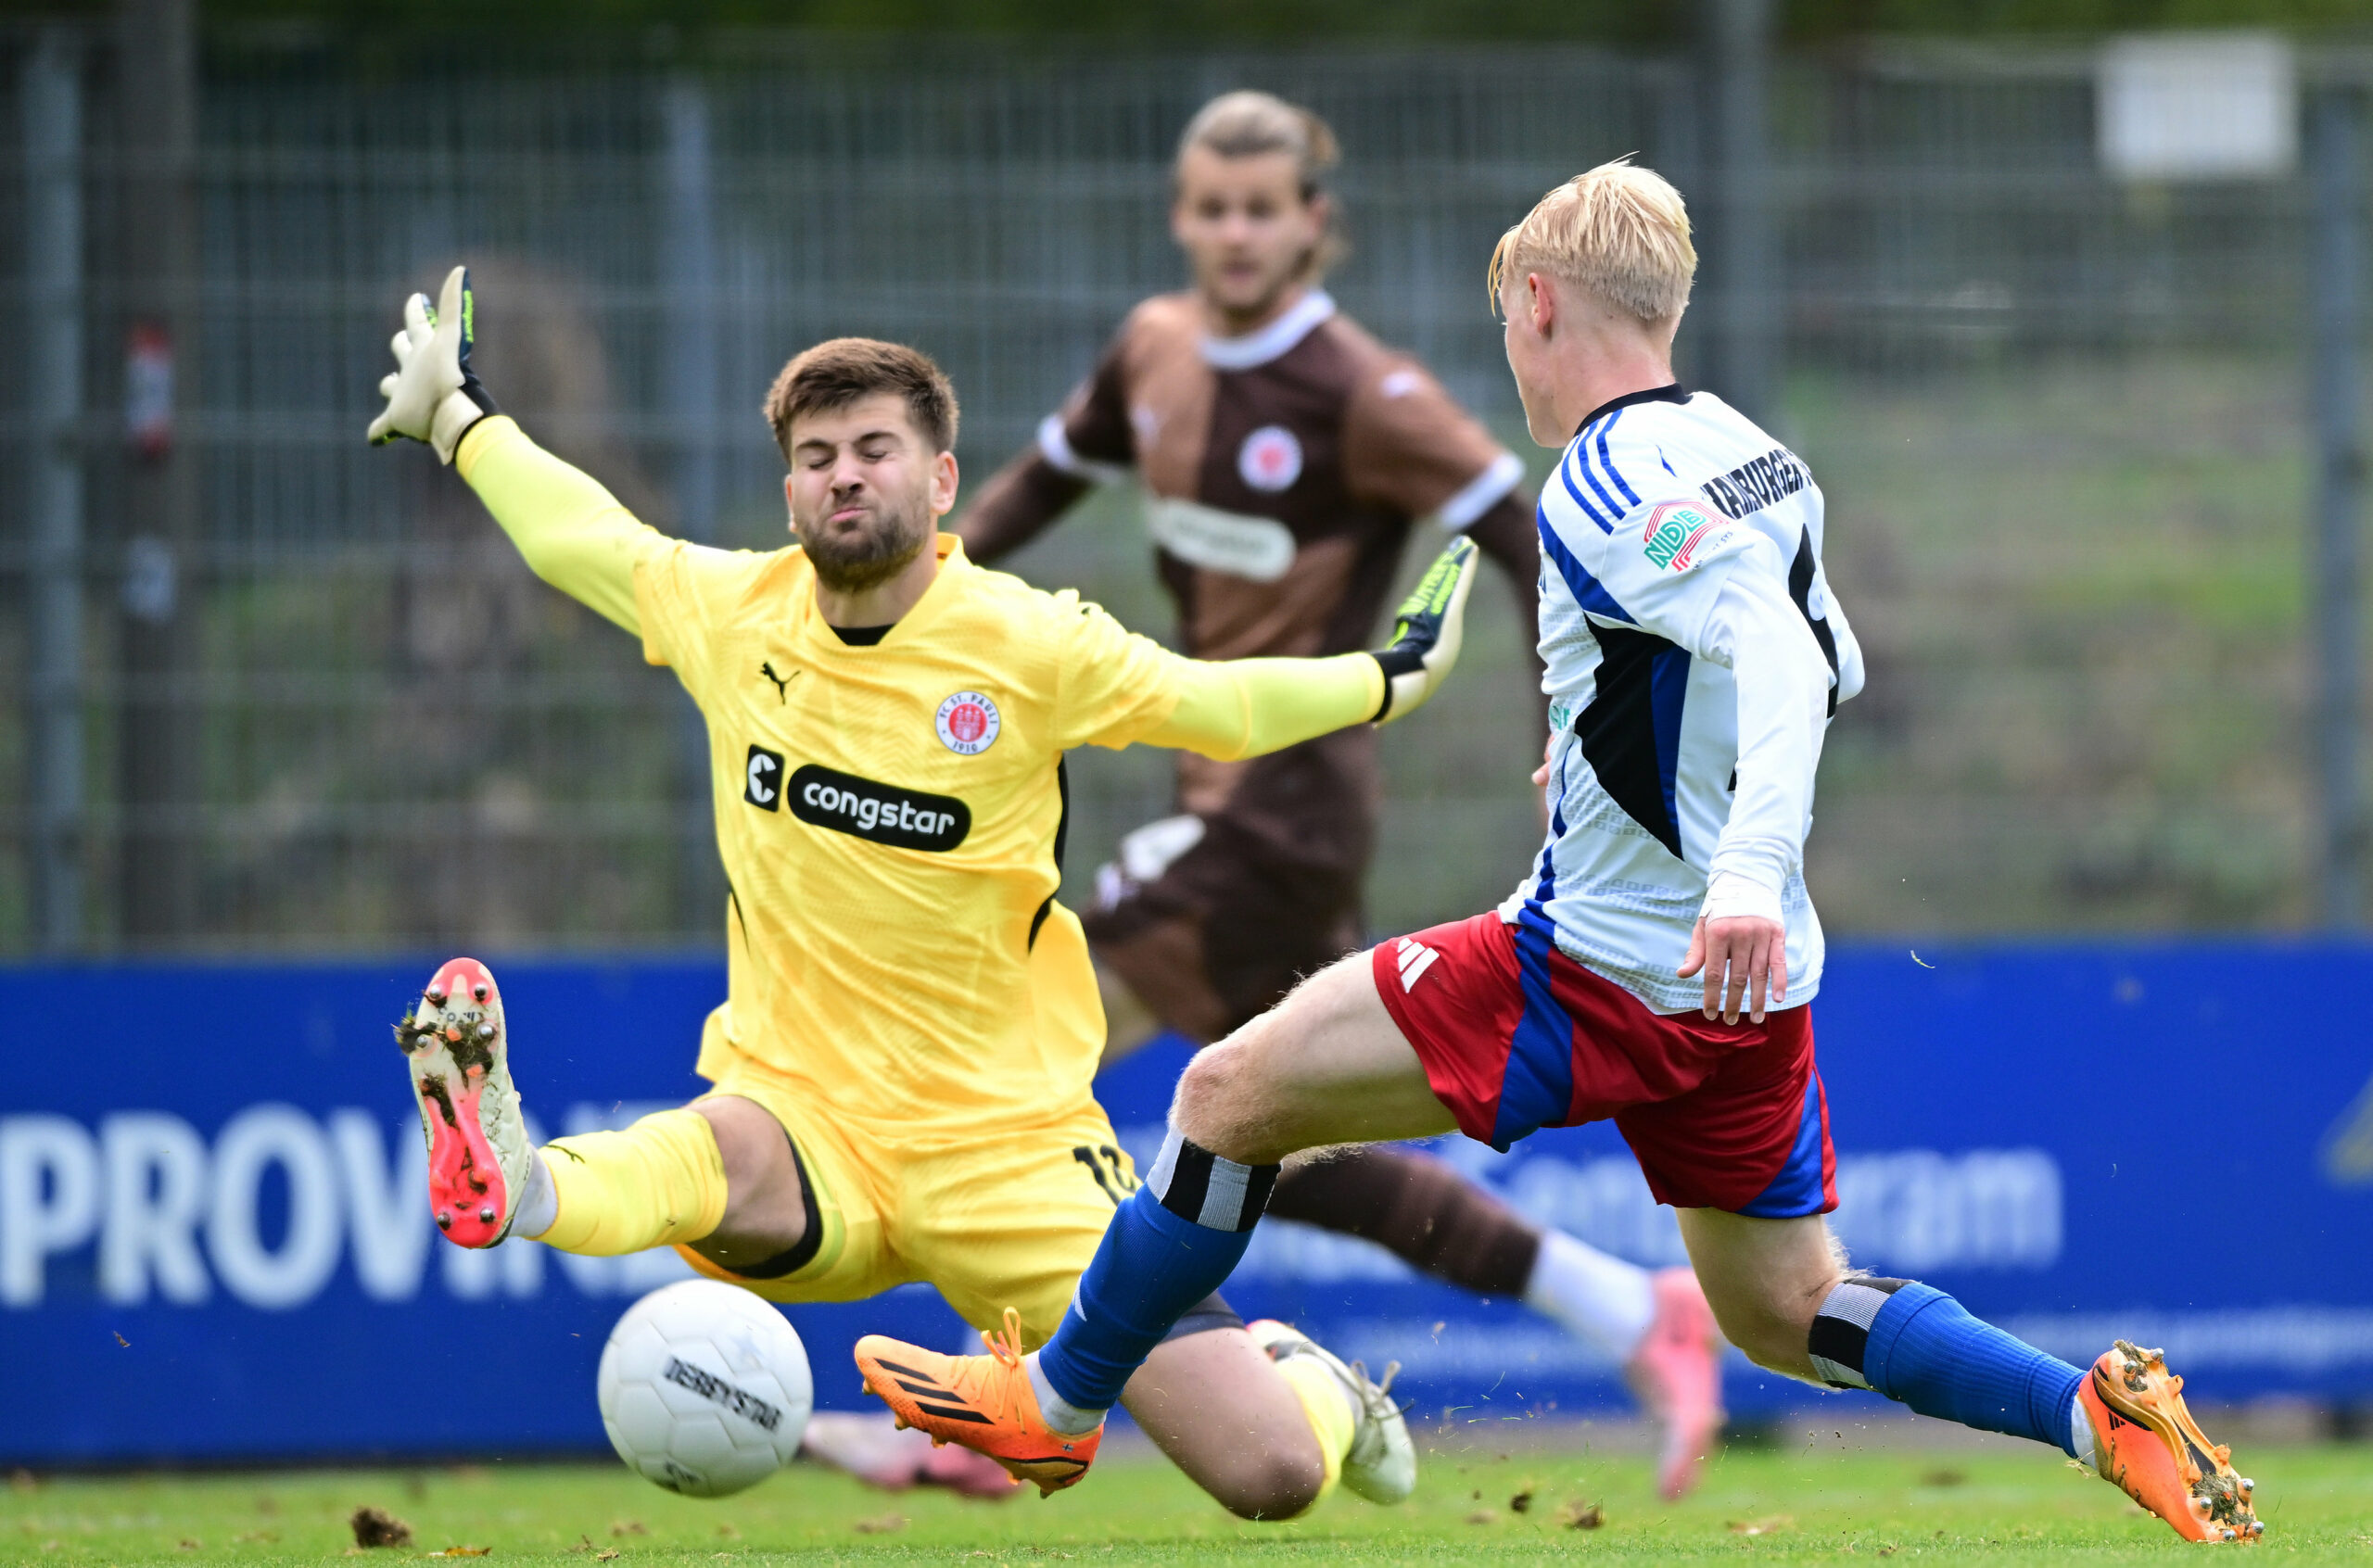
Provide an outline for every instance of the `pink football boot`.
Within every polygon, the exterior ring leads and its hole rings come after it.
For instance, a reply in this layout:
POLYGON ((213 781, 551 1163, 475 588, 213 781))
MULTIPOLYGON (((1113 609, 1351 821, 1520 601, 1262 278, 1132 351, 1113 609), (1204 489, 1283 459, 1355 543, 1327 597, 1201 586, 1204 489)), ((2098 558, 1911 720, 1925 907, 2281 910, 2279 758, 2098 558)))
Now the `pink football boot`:
POLYGON ((450 1241, 470 1247, 492 1246, 506 1235, 527 1186, 534 1148, 529 1144, 507 1065, 507 1039, 500 993, 487 967, 473 958, 456 957, 438 967, 413 1010, 395 1029, 398 1043, 406 1055, 427 1142, 429 1189, 433 1218, 450 1241))
POLYGON ((1019 1495, 1019 1484, 996 1461, 954 1444, 936 1445, 919 1428, 898 1428, 888 1415, 841 1411, 818 1411, 812 1416, 803 1438, 801 1457, 843 1471, 865 1484, 887 1491, 903 1491, 917 1486, 940 1486, 965 1497, 1002 1498, 1019 1495))
POLYGON ((1652 1276, 1656 1311, 1648 1331, 1623 1368, 1628 1385, 1665 1430, 1658 1465, 1658 1491, 1667 1501, 1679 1500, 1696 1485, 1701 1462, 1711 1448, 1725 1420, 1719 1396, 1721 1342, 1713 1316, 1693 1271, 1672 1267, 1652 1276))

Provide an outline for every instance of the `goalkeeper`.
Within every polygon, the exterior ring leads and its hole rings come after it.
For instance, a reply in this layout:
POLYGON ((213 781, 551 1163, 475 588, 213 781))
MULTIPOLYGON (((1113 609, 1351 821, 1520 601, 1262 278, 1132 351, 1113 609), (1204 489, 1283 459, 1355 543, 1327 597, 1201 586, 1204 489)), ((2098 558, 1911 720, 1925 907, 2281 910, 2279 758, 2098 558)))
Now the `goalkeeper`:
MULTIPOLYGON (((372 439, 421 438, 471 485, 539 575, 641 639, 647 660, 674 669, 707 720, 718 844, 728 877, 729 997, 706 1020, 696 1067, 713 1092, 627 1129, 529 1146, 512 1083, 500 992, 476 960, 449 960, 400 1030, 429 1144, 435 1220, 457 1245, 486 1247, 514 1234, 594 1255, 674 1245, 703 1272, 779 1301, 848 1300, 925 1280, 1009 1358, 1051 1335, 1135 1172, 1090 1091, 1105 1025, 1080 923, 1056 901, 1065 829, 1064 751, 1145 741, 1226 759, 1260 755, 1345 727, 1400 718, 1428 699, 1455 660, 1475 549, 1455 541, 1420 585, 1382 652, 1211 663, 1174 656, 1090 605, 975 566, 937 524, 957 499, 956 398, 938 368, 914 349, 866 339, 832 339, 789 361, 765 407, 784 458, 792 546, 768 552, 717 550, 662 537, 501 415, 468 368, 473 307, 458 267, 434 312, 413 296, 372 439)), ((1123 1398, 1157 1443, 1221 1502, 1244 1517, 1289 1518, 1337 1481, 1380 1501, 1408 1493, 1415 1460, 1400 1414, 1364 1375, 1280 1324, 1246 1325, 1214 1296, 1156 1350, 1123 1398)), ((995 1456, 1011 1472, 1053 1487, 1085 1466, 1063 1440, 995 1456)))

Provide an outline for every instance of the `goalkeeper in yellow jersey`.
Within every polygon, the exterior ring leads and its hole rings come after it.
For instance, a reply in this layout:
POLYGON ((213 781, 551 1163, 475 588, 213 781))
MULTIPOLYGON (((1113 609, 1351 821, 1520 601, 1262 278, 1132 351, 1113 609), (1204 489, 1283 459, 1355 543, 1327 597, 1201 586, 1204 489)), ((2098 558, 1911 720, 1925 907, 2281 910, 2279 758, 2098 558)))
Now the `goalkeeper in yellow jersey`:
MULTIPOLYGON (((710 549, 662 537, 500 414, 469 368, 473 304, 458 267, 435 310, 413 296, 372 439, 424 439, 471 485, 539 575, 641 639, 648 661, 673 668, 706 717, 718 844, 728 877, 729 998, 706 1020, 696 1067, 713 1092, 626 1129, 529 1145, 510 1074, 501 994, 483 964, 459 957, 441 967, 400 1031, 428 1140, 430 1199, 437 1223, 455 1244, 483 1247, 519 1234, 573 1253, 615 1254, 673 1244, 700 1271, 783 1302, 855 1299, 921 1280, 1011 1356, 1051 1334, 1135 1173, 1090 1090, 1105 1025, 1080 923, 1056 901, 1065 827, 1064 751, 1144 742, 1240 759, 1414 710, 1455 661, 1475 549, 1454 542, 1404 609, 1390 649, 1319 659, 1187 660, 1125 630, 1098 607, 973 565, 937 524, 957 500, 956 398, 937 366, 912 348, 865 339, 832 339, 789 361, 765 408, 790 470, 784 485, 794 544, 768 553, 710 549)), ((1304 1511, 1335 1480, 1380 1501, 1407 1494, 1415 1461, 1400 1415, 1366 1375, 1281 1324, 1246 1325, 1215 1296, 1185 1321, 1129 1385, 1124 1402, 1167 1454, 1232 1511, 1274 1520, 1304 1511)), ((1050 1487, 1085 1466, 1061 1435, 1030 1434, 1001 1463, 1050 1487)))

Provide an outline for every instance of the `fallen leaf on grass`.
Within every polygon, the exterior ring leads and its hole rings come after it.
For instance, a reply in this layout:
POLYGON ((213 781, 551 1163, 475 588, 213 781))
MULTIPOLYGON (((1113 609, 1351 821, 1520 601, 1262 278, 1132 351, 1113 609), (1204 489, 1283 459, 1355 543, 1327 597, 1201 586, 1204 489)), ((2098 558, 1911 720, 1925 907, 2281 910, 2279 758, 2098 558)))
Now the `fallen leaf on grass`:
POLYGON ((431 1558, 450 1558, 481 1557, 490 1554, 491 1549, 478 1546, 457 1545, 425 1554, 431 1558))
POLYGON ((184 1537, 178 1541, 176 1549, 187 1551, 194 1551, 202 1549, 202 1543, 194 1538, 184 1537))
POLYGON ((1599 1503, 1584 1503, 1578 1500, 1567 1502, 1560 1507, 1555 1516, 1557 1523, 1566 1527, 1575 1529, 1597 1529, 1605 1523, 1603 1509, 1599 1503))
POLYGON ((1516 1492, 1510 1498, 1508 1505, 1510 1511, 1520 1514, 1527 1512, 1532 1504, 1534 1494, 1529 1488, 1516 1492))
POLYGON ((717 1534, 720 1538, 730 1539, 738 1539, 742 1537, 742 1534, 736 1526, 730 1522, 725 1522, 717 1525, 717 1534))
POLYGON ((852 1526, 857 1533, 868 1535, 894 1533, 905 1528, 909 1521, 904 1516, 894 1511, 878 1516, 857 1520, 852 1526))
POLYGON ((615 1549, 606 1549, 594 1554, 593 1561, 604 1562, 614 1561, 619 1557, 620 1553, 615 1549))
POLYGON ((1466 1523, 1477 1525, 1490 1525, 1497 1523, 1501 1517, 1497 1510, 1489 1507, 1485 1507, 1474 1511, 1466 1516, 1466 1523))
POLYGON ((1888 1544, 1880 1549, 1876 1555, 1884 1558, 1895 1554, 1898 1548, 1893 1544, 1888 1544))
POLYGON ((1730 1522, 1727 1527, 1732 1533, 1746 1536, 1758 1536, 1773 1533, 1793 1526, 1793 1516, 1774 1515, 1757 1520, 1730 1522))
POLYGON ((362 1506, 351 1516, 349 1522, 356 1546, 362 1549, 399 1548, 412 1544, 412 1533, 408 1524, 379 1509, 362 1506))

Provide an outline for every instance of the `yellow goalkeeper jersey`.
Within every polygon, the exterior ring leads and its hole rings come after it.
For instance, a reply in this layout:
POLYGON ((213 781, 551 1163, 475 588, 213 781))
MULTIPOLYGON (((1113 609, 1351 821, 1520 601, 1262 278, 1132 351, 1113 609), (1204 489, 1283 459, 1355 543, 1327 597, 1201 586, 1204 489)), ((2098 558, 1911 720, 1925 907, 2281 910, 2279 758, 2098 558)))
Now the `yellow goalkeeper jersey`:
POLYGON ((671 542, 637 562, 634 590, 648 660, 673 667, 707 718, 718 842, 729 881, 730 997, 704 1037, 700 1072, 719 1079, 736 1051, 803 1083, 835 1113, 887 1128, 968 1130, 1059 1120, 1086 1105, 1104 1023, 1079 922, 1055 901, 1067 812, 1061 752, 1079 744, 1125 745, 1156 728, 1178 703, 1177 658, 1071 593, 1047 594, 967 562, 954 536, 939 535, 942 567, 921 601, 874 646, 848 645, 820 616, 804 551, 730 552, 671 542))
POLYGON ((642 639, 647 659, 672 667, 706 716, 717 836, 728 879, 729 997, 704 1031, 699 1072, 721 1082, 744 1060, 790 1081, 828 1114, 921 1139, 1060 1122, 1088 1106, 1104 1023, 1079 923, 1056 902, 1065 816, 1064 750, 1146 740, 1224 759, 1263 754, 1375 715, 1386 695, 1380 664, 1368 655, 1204 662, 1174 655, 1068 592, 1049 594, 969 563, 954 535, 937 536, 940 568, 921 600, 874 645, 852 645, 822 620, 805 553, 725 551, 666 538, 636 520, 593 479, 538 448, 508 417, 483 419, 461 442, 455 463, 539 575, 642 639))

